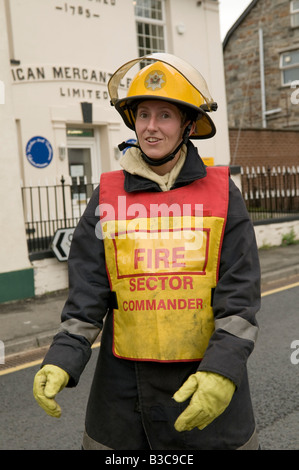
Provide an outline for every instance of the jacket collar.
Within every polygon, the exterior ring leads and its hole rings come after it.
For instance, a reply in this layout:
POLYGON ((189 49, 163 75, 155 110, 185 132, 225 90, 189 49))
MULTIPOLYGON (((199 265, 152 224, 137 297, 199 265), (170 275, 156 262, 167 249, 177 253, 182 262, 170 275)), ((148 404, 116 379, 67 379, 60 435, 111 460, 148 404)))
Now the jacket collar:
MULTIPOLYGON (((207 173, 206 168, 202 160, 199 155, 196 147, 189 141, 187 148, 187 157, 184 164, 182 169, 175 183, 171 189, 173 189, 189 184, 194 181, 205 177, 207 173)), ((149 191, 160 192, 161 190, 158 184, 145 178, 141 177, 137 175, 133 175, 124 170, 125 177, 124 188, 126 192, 149 191)))

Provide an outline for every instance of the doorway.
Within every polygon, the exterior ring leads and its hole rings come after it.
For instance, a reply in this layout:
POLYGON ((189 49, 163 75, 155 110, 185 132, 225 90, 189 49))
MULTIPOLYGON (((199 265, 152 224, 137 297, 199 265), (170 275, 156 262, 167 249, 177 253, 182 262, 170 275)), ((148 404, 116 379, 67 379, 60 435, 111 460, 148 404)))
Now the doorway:
POLYGON ((67 129, 67 138, 68 160, 69 174, 71 178, 71 195, 73 212, 75 216, 80 216, 83 212, 93 192, 94 187, 93 182, 93 175, 99 175, 99 145, 96 145, 96 142, 93 129, 67 129))
POLYGON ((72 201, 76 202, 79 204, 87 204, 87 200, 91 197, 92 192, 91 181, 92 183, 91 158, 91 150, 89 147, 85 148, 80 148, 68 147, 68 151, 69 173, 71 177, 71 191, 72 201))

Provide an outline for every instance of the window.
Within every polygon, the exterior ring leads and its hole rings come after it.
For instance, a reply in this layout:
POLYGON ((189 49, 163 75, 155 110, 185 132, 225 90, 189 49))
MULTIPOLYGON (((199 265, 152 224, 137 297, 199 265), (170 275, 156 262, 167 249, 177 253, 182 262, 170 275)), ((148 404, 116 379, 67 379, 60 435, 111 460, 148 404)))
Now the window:
POLYGON ((291 21, 291 26, 294 27, 298 27, 299 25, 299 0, 294 0, 290 3, 291 21))
POLYGON ((139 56, 144 56, 144 55, 156 52, 165 52, 165 33, 164 10, 164 0, 137 0, 133 2, 135 6, 137 37, 139 56))
POLYGON ((283 53, 281 56, 282 83, 284 85, 290 85, 293 81, 298 80, 299 80, 299 49, 295 50, 294 50, 287 52, 283 53))

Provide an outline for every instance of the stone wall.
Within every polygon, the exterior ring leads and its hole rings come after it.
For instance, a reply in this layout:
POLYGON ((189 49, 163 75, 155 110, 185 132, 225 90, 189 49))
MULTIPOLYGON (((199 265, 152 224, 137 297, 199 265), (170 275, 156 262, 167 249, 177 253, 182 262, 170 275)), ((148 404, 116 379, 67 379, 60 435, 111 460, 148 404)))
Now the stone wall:
POLYGON ((259 32, 260 27, 263 31, 264 51, 264 71, 266 95, 266 110, 270 111, 281 108, 281 112, 267 115, 267 128, 282 129, 288 128, 299 129, 299 104, 294 103, 292 96, 298 99, 298 92, 289 85, 283 87, 280 66, 281 54, 290 50, 299 49, 299 28, 292 28, 290 14, 290 0, 259 0, 240 23, 228 36, 224 42, 224 58, 229 127, 255 128, 263 127, 262 113, 259 32))

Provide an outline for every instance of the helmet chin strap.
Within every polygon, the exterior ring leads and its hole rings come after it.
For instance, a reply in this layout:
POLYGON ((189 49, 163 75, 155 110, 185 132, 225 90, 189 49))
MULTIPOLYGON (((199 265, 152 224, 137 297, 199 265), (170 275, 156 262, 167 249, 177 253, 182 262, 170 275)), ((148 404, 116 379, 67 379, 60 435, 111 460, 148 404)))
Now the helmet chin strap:
POLYGON ((118 145, 119 150, 123 150, 128 147, 135 147, 141 150, 141 155, 144 161, 148 164, 152 166, 160 166, 174 159, 177 153, 181 148, 183 144, 187 144, 192 125, 192 122, 190 122, 184 131, 181 143, 177 146, 173 152, 158 160, 153 159, 147 156, 143 151, 140 146, 130 143, 122 142, 122 143, 118 145))

